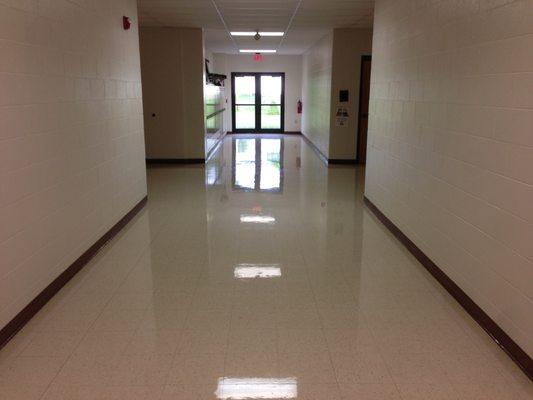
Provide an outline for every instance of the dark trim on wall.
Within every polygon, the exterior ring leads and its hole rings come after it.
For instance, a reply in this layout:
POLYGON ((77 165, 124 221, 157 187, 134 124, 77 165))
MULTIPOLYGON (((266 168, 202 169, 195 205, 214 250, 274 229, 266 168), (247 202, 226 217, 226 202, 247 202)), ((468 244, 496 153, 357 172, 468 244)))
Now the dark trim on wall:
POLYGON ((418 247, 384 214, 365 195, 364 202, 368 208, 385 226, 407 249, 422 265, 448 292, 470 315, 524 372, 529 379, 533 381, 533 363, 531 357, 487 314, 450 278, 418 247))
POLYGON ((313 149, 318 156, 327 166, 332 165, 356 165, 357 161, 354 159, 330 159, 325 156, 321 151, 306 135, 302 134, 302 137, 307 144, 313 149))
POLYGON ((220 109, 216 111, 211 114, 208 115, 204 118, 208 119, 213 117, 224 112, 227 109, 223 108, 221 109, 220 109))
POLYGON ((324 162, 327 166, 329 162, 328 159, 314 143, 304 134, 302 134, 302 137, 304 140, 313 150, 321 160, 323 162, 324 162))
POLYGON ((364 76, 363 67, 365 62, 372 61, 372 55, 361 55, 360 68, 359 88, 358 109, 358 114, 356 138, 356 163, 360 164, 360 147, 362 146, 361 141, 362 141, 361 134, 361 127, 362 105, 361 101, 363 94, 363 80, 364 76))
POLYGON ((5 326, 0 331, 0 349, 8 343, 10 339, 14 337, 18 331, 22 329, 31 319, 45 304, 82 269, 104 246, 132 220, 147 203, 147 195, 142 200, 137 203, 125 216, 112 227, 99 239, 41 292, 21 311, 5 326))
POLYGON ((357 164, 357 160, 353 159, 328 159, 328 164, 335 165, 335 164, 340 165, 353 165, 357 164))
POLYGON ((189 158, 185 159, 169 158, 159 158, 155 159, 146 159, 146 165, 163 164, 205 164, 205 158, 189 158))
POLYGON ((300 131, 293 131, 273 132, 261 132, 259 133, 251 131, 247 132, 241 131, 237 132, 231 131, 229 131, 225 134, 232 135, 263 135, 267 136, 272 135, 279 135, 277 136, 284 135, 299 135, 306 136, 300 131))

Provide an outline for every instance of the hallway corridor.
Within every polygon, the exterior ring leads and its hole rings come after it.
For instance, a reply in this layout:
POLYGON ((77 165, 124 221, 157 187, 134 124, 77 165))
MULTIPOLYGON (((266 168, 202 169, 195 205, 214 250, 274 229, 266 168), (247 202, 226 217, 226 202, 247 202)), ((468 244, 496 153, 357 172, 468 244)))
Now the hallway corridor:
POLYGON ((299 135, 233 136, 227 136, 206 166, 165 166, 148 168, 148 206, 83 269, 4 349, 0 350, 0 400, 236 399, 377 400, 523 400, 533 398, 532 385, 519 369, 363 205, 364 172, 356 166, 326 167, 299 135))

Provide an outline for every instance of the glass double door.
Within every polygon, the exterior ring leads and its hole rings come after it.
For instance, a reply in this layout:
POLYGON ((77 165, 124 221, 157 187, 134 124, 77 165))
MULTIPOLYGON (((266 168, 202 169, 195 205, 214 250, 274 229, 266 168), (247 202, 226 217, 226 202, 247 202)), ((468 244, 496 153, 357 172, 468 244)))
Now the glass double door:
POLYGON ((279 133, 284 131, 284 73, 232 73, 232 108, 233 132, 240 133, 279 133))

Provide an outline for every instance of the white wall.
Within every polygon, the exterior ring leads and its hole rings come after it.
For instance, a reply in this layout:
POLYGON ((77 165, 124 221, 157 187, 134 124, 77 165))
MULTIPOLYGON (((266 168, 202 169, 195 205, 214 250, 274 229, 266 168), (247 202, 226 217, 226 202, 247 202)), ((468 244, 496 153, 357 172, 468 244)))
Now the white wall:
POLYGON ((373 61, 366 196, 435 262, 529 354, 533 356, 533 31, 533 4, 530 0, 471 2, 453 2, 453 8, 445 2, 432 2, 421 8, 414 8, 411 1, 377 0, 373 44, 373 61))
POLYGON ((333 41, 333 34, 329 34, 314 45, 304 54, 302 65, 302 93, 303 111, 302 132, 327 158, 329 154, 330 128, 331 100, 332 63, 333 41))
POLYGON ((372 39, 372 29, 358 29, 346 28, 344 29, 334 29, 333 34, 332 69, 330 134, 329 153, 328 158, 333 159, 341 159, 354 160, 356 157, 358 129, 359 95, 361 64, 362 55, 371 55, 372 39), (338 105, 348 109, 349 116, 347 125, 342 127, 337 126, 335 116, 338 105), (339 90, 349 90, 349 102, 339 103, 339 90))
POLYGON ((200 28, 177 28, 141 27, 140 32, 140 42, 142 70, 146 150, 147 159, 185 159, 205 157, 204 136, 204 73, 203 34, 200 28))
POLYGON ((210 71, 227 75, 225 95, 227 99, 227 110, 225 115, 226 127, 226 131, 232 131, 231 98, 231 72, 285 72, 285 131, 301 131, 301 125, 300 116, 297 112, 296 107, 297 101, 301 99, 302 93, 302 57, 298 55, 274 55, 264 54, 262 61, 258 62, 254 61, 252 54, 240 55, 234 55, 215 53, 213 57, 214 61, 214 68, 210 71))
POLYGON ((0 327, 4 326, 43 289, 146 195, 141 88, 136 0, 105 1, 99 0, 90 2, 55 2, 0 1, 0 294, 0 327), (130 16, 133 22, 131 30, 123 31, 122 15, 130 16))

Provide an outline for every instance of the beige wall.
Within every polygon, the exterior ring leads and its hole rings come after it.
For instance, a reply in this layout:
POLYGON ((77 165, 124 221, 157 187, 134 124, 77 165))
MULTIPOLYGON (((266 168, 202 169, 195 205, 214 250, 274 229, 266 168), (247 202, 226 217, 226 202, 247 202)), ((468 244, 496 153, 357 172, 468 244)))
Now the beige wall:
POLYGON ((203 35, 201 29, 193 28, 163 28, 141 27, 140 37, 145 128, 146 153, 148 158, 173 158, 177 159, 205 157, 204 142, 204 101, 203 97, 204 79, 203 35))
POLYGON ((364 29, 334 29, 332 33, 328 35, 314 45, 303 55, 302 84, 303 107, 302 132, 313 142, 328 159, 345 159, 352 160, 356 158, 357 134, 361 56, 371 54, 372 31, 364 29), (336 126, 336 112, 338 105, 347 108, 349 113, 349 121, 347 126, 341 127, 336 126), (349 103, 339 103, 339 90, 349 90, 349 103))
POLYGON ((422 8, 414 9, 411 1, 378 0, 376 4, 368 159, 366 178, 366 195, 516 341, 529 355, 533 355, 533 106, 533 4, 530 0, 518 1, 453 2, 453 8, 445 2, 433 2, 422 8))
POLYGON ((329 34, 322 39, 310 48, 303 56, 302 75, 302 100, 303 104, 302 125, 302 132, 327 158, 329 153, 330 133, 331 95, 332 69, 333 34, 329 34))
POLYGON ((142 108, 136 0, 107 1, 99 0, 90 2, 40 2, 37 8, 33 2, 19 1, 0 2, 0 272, 0 329, 41 291, 146 195, 142 108), (131 30, 123 31, 122 15, 130 16, 133 22, 131 30))
POLYGON ((302 93, 302 78, 301 74, 302 66, 302 57, 298 55, 280 55, 264 54, 262 61, 258 62, 253 60, 253 54, 239 55, 234 55, 214 53, 212 63, 214 67, 213 72, 219 73, 227 75, 225 94, 227 101, 227 111, 225 115, 226 125, 226 131, 232 131, 231 96, 232 91, 231 82, 231 72, 285 72, 285 114, 284 125, 285 131, 295 131, 299 132, 301 129, 300 114, 297 114, 296 105, 297 101, 301 99, 302 93))
POLYGON ((332 70, 332 81, 331 88, 332 94, 330 128, 329 159, 356 159, 357 133, 361 60, 362 55, 370 55, 372 44, 372 29, 335 29, 333 33, 332 70), (349 115, 348 124, 343 127, 337 127, 335 119, 336 112, 338 105, 347 108, 349 115), (349 102, 339 104, 339 90, 349 90, 349 102))

